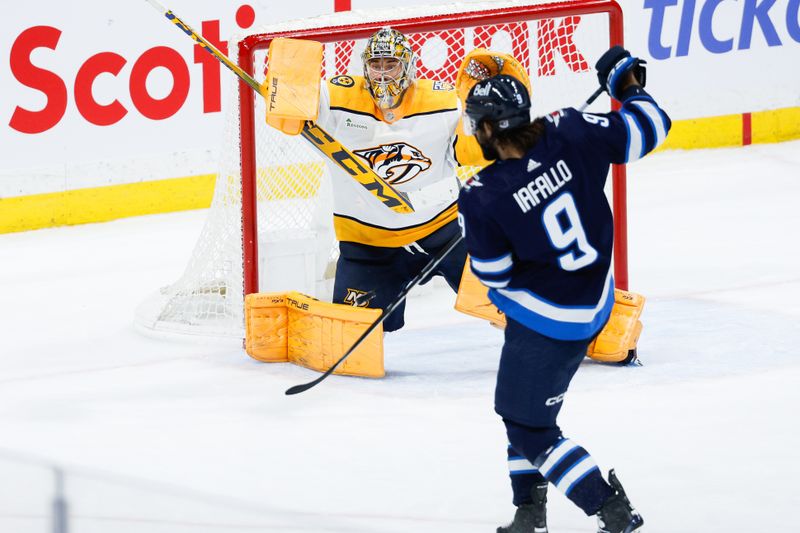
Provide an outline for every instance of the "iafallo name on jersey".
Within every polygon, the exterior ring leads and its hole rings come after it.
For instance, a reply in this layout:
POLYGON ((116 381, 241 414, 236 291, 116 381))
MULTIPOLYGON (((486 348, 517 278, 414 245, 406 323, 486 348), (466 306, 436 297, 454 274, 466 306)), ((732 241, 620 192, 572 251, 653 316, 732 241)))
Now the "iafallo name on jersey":
POLYGON ((568 182, 572 179, 573 175, 567 164, 562 160, 558 160, 554 166, 549 167, 546 171, 527 183, 528 184, 513 193, 513 197, 523 213, 529 212, 532 208, 537 206, 544 200, 552 196, 568 182))

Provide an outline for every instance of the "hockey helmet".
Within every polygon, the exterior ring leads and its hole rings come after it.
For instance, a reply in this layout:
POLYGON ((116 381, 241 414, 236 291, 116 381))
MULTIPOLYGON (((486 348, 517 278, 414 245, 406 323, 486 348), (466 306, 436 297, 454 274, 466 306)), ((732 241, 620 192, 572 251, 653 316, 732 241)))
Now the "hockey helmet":
POLYGON ((414 52, 407 37, 399 31, 387 27, 379 30, 370 37, 362 54, 364 73, 368 89, 378 107, 382 109, 390 109, 398 106, 402 100, 403 94, 416 80, 416 66, 418 58, 414 52))
POLYGON ((477 131, 482 121, 489 121, 495 129, 501 131, 516 128, 530 123, 530 117, 531 103, 528 91, 524 84, 512 76, 501 74, 478 82, 470 91, 466 99, 464 118, 464 125, 465 133, 472 136, 477 131))

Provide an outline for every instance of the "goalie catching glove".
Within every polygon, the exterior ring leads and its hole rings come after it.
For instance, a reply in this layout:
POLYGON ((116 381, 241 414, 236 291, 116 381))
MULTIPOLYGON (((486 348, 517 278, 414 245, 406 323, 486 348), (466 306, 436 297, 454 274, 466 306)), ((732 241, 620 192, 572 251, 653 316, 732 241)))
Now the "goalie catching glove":
POLYGON ((472 87, 480 81, 501 74, 509 75, 521 81, 528 88, 528 93, 532 95, 530 80, 528 74, 519 61, 509 54, 491 51, 483 48, 477 48, 469 53, 462 62, 456 78, 456 90, 463 105, 472 87))

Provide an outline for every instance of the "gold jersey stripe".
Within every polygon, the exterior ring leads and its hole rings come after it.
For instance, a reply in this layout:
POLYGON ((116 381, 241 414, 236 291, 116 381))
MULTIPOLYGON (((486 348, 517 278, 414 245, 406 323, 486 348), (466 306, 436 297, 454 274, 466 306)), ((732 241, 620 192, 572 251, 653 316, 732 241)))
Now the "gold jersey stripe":
POLYGON ((393 229, 372 226, 351 218, 339 215, 334 215, 334 227, 336 236, 339 241, 355 242, 368 245, 386 247, 400 247, 410 244, 427 236, 456 219, 457 213, 457 204, 453 203, 449 207, 427 222, 410 227, 393 229))

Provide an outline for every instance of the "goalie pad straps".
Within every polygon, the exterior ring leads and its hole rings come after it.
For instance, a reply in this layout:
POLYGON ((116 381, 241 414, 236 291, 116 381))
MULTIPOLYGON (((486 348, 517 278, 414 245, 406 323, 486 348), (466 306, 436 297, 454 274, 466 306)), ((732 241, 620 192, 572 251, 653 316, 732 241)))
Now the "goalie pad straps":
MULTIPOLYGON (((587 356, 598 361, 611 363, 624 361, 628 356, 629 350, 635 349, 643 327, 640 318, 645 301, 644 296, 615 288, 615 302, 608 322, 587 349, 587 356)), ((468 259, 463 272, 455 305, 455 309, 466 314, 487 320, 495 326, 505 327, 506 323, 505 315, 489 300, 487 294, 488 290, 471 271, 468 259)))
MULTIPOLYGON (((297 292, 289 292, 277 294, 250 294, 245 299, 245 348, 248 355, 261 362, 291 362, 323 373, 334 364, 381 314, 381 309, 355 308, 349 305, 323 302, 297 292)), ((338 374, 376 378, 385 376, 383 357, 383 329, 381 324, 363 342, 333 373, 338 374)))

